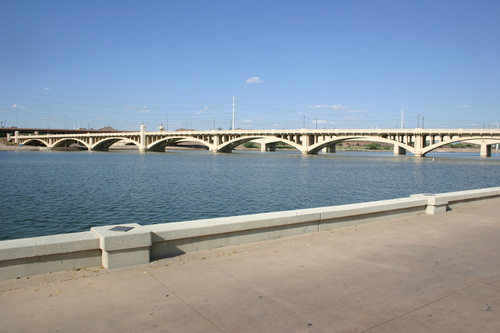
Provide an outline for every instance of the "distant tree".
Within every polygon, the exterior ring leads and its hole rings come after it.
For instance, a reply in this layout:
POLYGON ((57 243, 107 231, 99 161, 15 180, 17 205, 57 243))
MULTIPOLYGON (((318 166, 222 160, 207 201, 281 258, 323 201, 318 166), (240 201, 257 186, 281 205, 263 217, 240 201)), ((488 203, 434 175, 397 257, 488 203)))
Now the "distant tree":
POLYGON ((373 150, 377 150, 381 149, 381 144, 374 142, 372 143, 371 143, 365 146, 368 149, 373 150))
POLYGON ((276 142, 276 148, 283 149, 292 149, 293 147, 286 143, 282 142, 278 142, 277 144, 276 142))
POLYGON ((242 145, 246 148, 258 148, 257 144, 256 144, 253 142, 246 142, 242 145))

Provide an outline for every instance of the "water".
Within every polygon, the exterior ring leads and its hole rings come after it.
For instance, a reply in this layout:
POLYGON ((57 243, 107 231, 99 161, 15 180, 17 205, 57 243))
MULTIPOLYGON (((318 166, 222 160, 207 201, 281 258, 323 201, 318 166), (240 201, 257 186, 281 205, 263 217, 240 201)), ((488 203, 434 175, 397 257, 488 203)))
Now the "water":
POLYGON ((0 240, 39 236, 90 230, 92 226, 128 223, 151 224, 317 207, 405 197, 418 193, 438 193, 500 186, 500 155, 495 153, 491 158, 481 158, 476 154, 456 153, 452 154, 434 153, 425 158, 415 158, 411 156, 393 156, 391 152, 321 154, 316 156, 302 155, 296 152, 282 152, 270 153, 250 152, 226 154, 215 154, 203 151, 155 153, 121 152, 60 152, 0 151, 2 199, 0 209, 0 240))

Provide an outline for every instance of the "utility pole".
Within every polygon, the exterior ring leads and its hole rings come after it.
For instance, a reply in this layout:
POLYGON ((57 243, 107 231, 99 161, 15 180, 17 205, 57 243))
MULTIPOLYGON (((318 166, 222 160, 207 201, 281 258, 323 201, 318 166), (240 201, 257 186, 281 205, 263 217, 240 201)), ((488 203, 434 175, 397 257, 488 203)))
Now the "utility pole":
POLYGON ((232 101, 232 130, 235 130, 235 97, 233 94, 232 101))
POLYGON ((18 122, 18 109, 20 108, 22 109, 26 107, 23 106, 18 104, 15 104, 11 106, 16 108, 16 127, 19 127, 18 122))
MULTIPOLYGON (((496 147, 497 152, 499 149, 499 145, 497 142, 496 147)), ((497 131, 499 129, 499 125, 497 125, 497 131)))

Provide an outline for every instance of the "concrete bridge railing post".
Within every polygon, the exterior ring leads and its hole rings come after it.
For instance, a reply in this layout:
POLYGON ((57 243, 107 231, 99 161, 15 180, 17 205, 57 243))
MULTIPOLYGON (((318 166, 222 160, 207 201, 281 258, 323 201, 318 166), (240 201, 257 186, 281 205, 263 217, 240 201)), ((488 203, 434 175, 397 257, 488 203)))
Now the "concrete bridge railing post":
POLYGON ((102 251, 102 265, 107 269, 117 268, 134 265, 145 264, 150 263, 150 248, 152 244, 151 232, 149 228, 135 223, 116 226, 112 226, 92 227, 91 229, 99 238, 99 246, 102 251))

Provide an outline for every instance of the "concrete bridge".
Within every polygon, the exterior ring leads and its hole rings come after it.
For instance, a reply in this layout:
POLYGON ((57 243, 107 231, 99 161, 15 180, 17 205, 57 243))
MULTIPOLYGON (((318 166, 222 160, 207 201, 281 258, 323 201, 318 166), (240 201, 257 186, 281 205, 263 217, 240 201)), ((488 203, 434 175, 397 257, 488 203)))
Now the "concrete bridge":
POLYGON ((42 146, 48 149, 59 147, 66 147, 76 143, 83 145, 90 151, 104 151, 117 142, 123 142, 138 146, 140 151, 165 151, 165 147, 182 142, 196 142, 207 147, 210 151, 220 153, 229 153, 238 146, 250 141, 261 143, 261 151, 272 151, 276 149, 276 143, 283 142, 297 149, 303 154, 316 154, 321 151, 334 153, 336 144, 346 141, 369 141, 394 145, 394 154, 403 155, 409 152, 418 157, 424 157, 427 153, 446 145, 459 142, 466 142, 481 145, 480 155, 486 157, 491 156, 491 146, 500 143, 500 129, 494 129, 338 129, 333 129, 241 130, 179 131, 164 131, 163 127, 154 132, 146 132, 146 125, 141 125, 140 131, 136 132, 91 133, 79 134, 40 134, 36 132, 32 134, 22 135, 18 132, 8 138, 20 144, 42 146))

